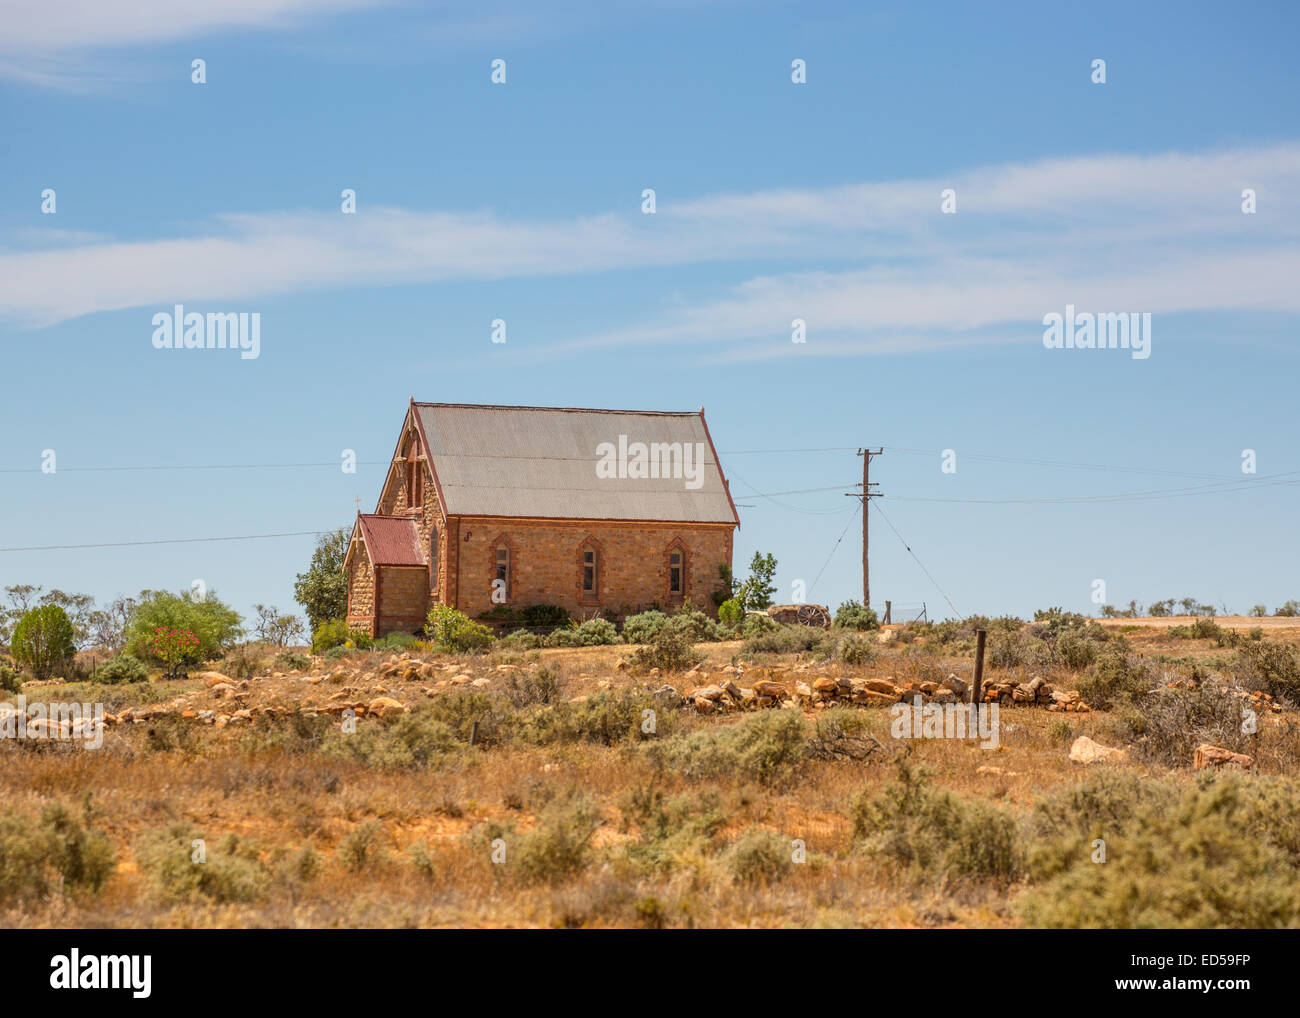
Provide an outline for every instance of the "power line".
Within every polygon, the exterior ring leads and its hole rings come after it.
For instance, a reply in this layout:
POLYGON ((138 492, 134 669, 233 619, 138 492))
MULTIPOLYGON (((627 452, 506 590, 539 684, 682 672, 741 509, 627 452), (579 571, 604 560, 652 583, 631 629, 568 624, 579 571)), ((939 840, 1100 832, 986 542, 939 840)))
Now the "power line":
POLYGON ((840 544, 843 540, 849 528, 853 523, 862 507, 862 502, 853 510, 853 517, 849 520, 844 529, 835 543, 832 547, 831 551, 813 582, 810 586, 808 592, 810 594, 817 584, 840 544))
POLYGON ((950 599, 918 557, 886 515, 878 504, 873 504, 871 508, 877 512, 895 534, 908 552, 930 581, 945 599, 955 616, 959 618, 963 617, 957 610, 950 599))
POLYGON ((16 547, 0 548, 0 552, 18 552, 89 549, 178 544, 238 541, 307 536, 318 536, 332 531, 310 531, 215 537, 169 539, 80 544, 16 547))

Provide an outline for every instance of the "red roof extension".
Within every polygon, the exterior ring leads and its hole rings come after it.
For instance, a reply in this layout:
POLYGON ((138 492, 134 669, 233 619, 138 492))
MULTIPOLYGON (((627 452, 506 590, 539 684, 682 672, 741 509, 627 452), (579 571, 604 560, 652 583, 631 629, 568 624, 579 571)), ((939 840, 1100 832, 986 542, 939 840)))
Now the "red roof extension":
POLYGON ((377 566, 424 566, 416 523, 412 518, 361 514, 359 520, 365 545, 371 562, 377 566))

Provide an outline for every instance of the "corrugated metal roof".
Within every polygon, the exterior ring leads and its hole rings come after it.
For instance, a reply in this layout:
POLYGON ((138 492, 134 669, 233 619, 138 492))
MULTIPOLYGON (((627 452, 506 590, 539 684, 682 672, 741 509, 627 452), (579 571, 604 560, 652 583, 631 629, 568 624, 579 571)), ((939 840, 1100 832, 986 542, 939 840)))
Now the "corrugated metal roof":
POLYGON ((738 523, 701 414, 415 403, 448 514, 556 518, 738 523), (617 469, 617 454, 606 458, 617 476, 600 476, 601 446, 631 450, 635 443, 660 444, 658 462, 675 465, 674 476, 645 477, 627 476, 637 470, 617 469), (688 487, 683 456, 689 447, 691 474, 699 478, 699 488, 688 487))
POLYGON ((363 537, 371 562, 375 565, 412 566, 424 566, 425 562, 422 555, 415 520, 408 518, 360 514, 359 518, 363 537))

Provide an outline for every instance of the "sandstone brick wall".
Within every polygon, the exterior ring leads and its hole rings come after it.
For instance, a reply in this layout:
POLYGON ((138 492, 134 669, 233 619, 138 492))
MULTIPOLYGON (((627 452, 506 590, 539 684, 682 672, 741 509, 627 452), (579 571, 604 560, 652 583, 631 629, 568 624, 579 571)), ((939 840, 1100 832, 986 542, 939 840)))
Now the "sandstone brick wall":
POLYGON ((381 636, 396 632, 414 633, 422 629, 425 623, 428 609, 428 572, 422 568, 379 566, 380 581, 378 587, 379 613, 374 635, 381 636))
POLYGON ((454 543, 456 562, 451 574, 459 580, 459 590, 453 590, 456 606, 473 617, 492 608, 491 582, 495 575, 495 550, 500 542, 511 547, 511 581, 507 604, 523 607, 540 603, 559 604, 577 617, 601 609, 609 616, 644 609, 656 602, 666 607, 683 598, 669 596, 668 551, 677 541, 686 552, 684 595, 705 611, 715 612, 711 594, 720 584, 718 565, 731 565, 733 528, 728 525, 504 521, 481 518, 460 518, 460 534, 454 543), (581 550, 594 545, 600 549, 598 597, 583 599, 581 550))
POLYGON ((374 596, 374 574, 363 548, 358 547, 349 564, 347 621, 348 627, 362 630, 373 636, 374 596))

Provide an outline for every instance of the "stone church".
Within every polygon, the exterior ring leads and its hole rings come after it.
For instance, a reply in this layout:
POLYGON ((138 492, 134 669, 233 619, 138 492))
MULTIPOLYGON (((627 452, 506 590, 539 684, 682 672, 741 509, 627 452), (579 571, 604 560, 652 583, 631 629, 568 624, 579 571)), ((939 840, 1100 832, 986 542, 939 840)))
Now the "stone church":
POLYGON ((344 565, 348 584, 348 625, 374 636, 420 631, 432 604, 449 604, 475 618, 499 605, 519 609, 539 604, 560 605, 574 617, 617 617, 657 605, 666 610, 688 599, 704 610, 715 611, 712 595, 721 585, 719 566, 730 566, 738 517, 703 412, 657 412, 427 403, 411 400, 374 514, 358 513, 344 565))

